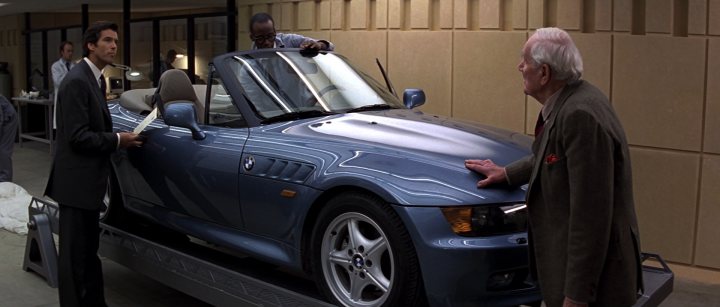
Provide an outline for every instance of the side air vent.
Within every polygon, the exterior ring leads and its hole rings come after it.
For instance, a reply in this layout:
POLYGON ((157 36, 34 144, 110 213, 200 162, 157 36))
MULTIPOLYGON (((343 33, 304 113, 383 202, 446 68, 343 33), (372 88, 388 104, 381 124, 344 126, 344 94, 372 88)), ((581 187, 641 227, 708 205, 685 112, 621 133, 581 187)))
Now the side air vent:
MULTIPOLYGON (((315 167, 310 164, 270 157, 260 156, 253 156, 256 165, 250 170, 245 170, 246 174, 278 180, 286 181, 300 184, 306 181, 309 176, 313 171, 315 167)), ((251 155, 248 155, 244 158, 247 159, 251 155)))

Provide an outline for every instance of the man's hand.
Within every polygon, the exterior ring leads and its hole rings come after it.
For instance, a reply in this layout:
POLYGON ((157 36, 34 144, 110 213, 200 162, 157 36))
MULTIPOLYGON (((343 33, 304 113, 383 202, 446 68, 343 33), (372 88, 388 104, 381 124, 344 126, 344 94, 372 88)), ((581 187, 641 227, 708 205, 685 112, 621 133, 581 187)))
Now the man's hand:
POLYGON ((576 302, 571 299, 570 299, 567 297, 566 296, 563 303, 563 307, 586 307, 590 306, 586 303, 582 303, 576 302))
POLYGON ((499 183, 506 182, 506 172, 504 167, 498 166, 488 159, 484 160, 465 160, 465 167, 471 170, 484 175, 488 178, 478 181, 477 186, 483 188, 493 184, 499 183))
POLYGON ((305 50, 312 50, 317 51, 324 50, 328 47, 324 43, 320 41, 310 40, 306 40, 300 45, 300 49, 305 50))
POLYGON ((119 135, 120 139, 119 140, 119 144, 120 148, 136 147, 140 147, 143 143, 142 137, 139 135, 135 133, 129 132, 120 132, 119 135))

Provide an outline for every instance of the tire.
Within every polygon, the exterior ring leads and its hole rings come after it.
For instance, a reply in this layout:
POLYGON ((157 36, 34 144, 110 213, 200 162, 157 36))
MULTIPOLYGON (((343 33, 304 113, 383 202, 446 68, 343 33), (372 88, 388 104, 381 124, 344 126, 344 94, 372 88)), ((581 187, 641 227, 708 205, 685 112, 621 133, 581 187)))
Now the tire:
POLYGON ((335 303, 342 306, 420 306, 426 304, 417 256, 411 239, 401 220, 391 207, 378 198, 358 193, 346 193, 338 196, 330 200, 320 213, 312 235, 312 249, 311 260, 314 278, 321 291, 335 303))
POLYGON ((122 219, 124 215, 124 210, 121 192, 118 181, 113 172, 112 172, 109 178, 101 210, 99 216, 99 221, 108 224, 112 224, 122 219))

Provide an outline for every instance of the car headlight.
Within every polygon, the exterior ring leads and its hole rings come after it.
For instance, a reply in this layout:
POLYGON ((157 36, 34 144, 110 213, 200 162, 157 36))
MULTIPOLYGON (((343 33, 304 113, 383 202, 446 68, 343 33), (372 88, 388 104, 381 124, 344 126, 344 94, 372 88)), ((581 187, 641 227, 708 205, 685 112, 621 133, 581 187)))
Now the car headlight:
POLYGON ((527 231, 527 208, 525 203, 500 206, 496 205, 469 207, 446 207, 441 209, 445 217, 450 224, 453 231, 458 235, 470 237, 500 235, 527 231))

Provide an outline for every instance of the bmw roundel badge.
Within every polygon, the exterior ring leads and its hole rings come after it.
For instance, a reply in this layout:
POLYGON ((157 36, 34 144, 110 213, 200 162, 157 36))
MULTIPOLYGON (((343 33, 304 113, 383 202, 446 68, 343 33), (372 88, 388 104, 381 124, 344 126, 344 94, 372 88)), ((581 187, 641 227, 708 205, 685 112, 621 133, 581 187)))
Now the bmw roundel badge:
POLYGON ((246 156, 243 163, 244 167, 244 168, 246 171, 250 171, 254 166, 255 164, 255 160, 253 156, 246 156))

